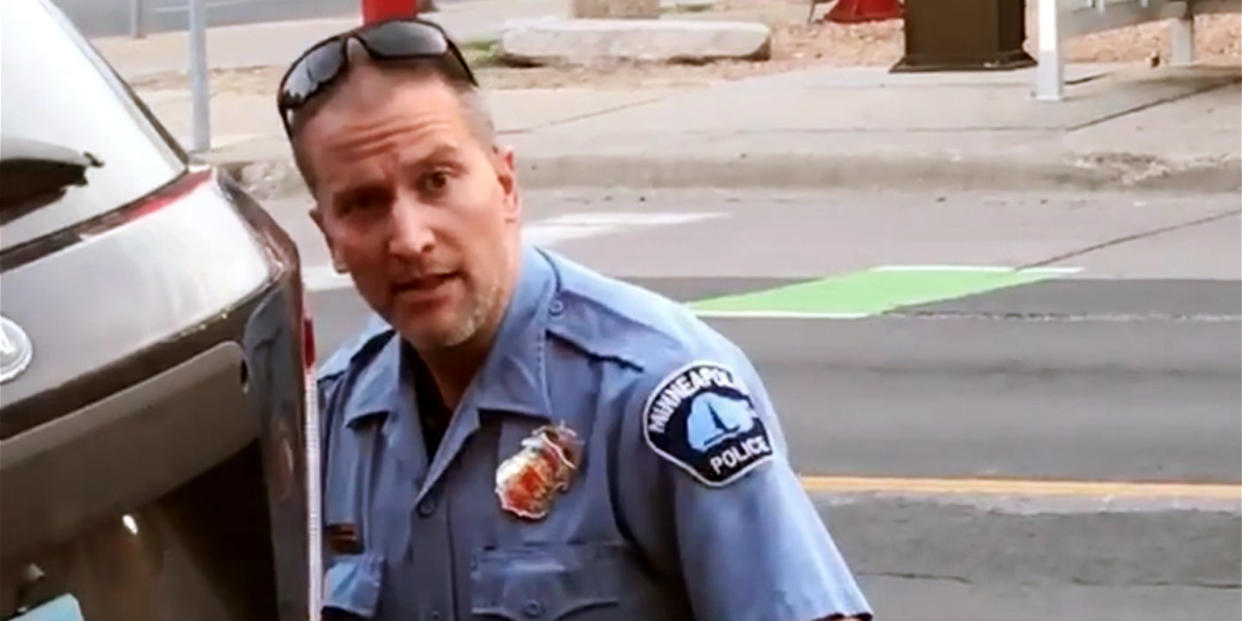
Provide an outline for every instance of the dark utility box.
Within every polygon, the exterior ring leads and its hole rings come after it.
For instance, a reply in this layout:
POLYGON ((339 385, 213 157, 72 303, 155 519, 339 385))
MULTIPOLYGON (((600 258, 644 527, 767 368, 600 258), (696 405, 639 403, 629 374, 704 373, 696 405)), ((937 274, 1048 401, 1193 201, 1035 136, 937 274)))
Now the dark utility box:
POLYGON ((1024 0, 906 0, 904 7, 905 55, 891 70, 895 72, 927 71, 1000 70, 1028 67, 1037 63, 1022 48, 1026 37, 1024 0))

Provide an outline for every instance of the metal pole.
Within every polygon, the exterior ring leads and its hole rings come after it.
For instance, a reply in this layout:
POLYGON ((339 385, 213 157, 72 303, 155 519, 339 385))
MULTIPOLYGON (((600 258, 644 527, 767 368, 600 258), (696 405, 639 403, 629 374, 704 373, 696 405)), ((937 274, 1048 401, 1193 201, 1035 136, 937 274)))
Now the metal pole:
POLYGON ((193 140, 192 151, 198 153, 204 152, 210 149, 210 125, 208 72, 206 50, 206 23, 205 0, 189 0, 189 76, 191 85, 193 129, 193 140))
POLYGON ((1192 9, 1192 3, 1186 1, 1184 14, 1173 20, 1170 25, 1171 51, 1170 58, 1172 66, 1189 66, 1194 64, 1195 49, 1194 42, 1195 37, 1194 30, 1194 15, 1192 9))
POLYGON ((132 38, 145 38, 143 12, 143 0, 130 0, 130 30, 132 38))
POLYGON ((1064 70, 1062 55, 1062 40, 1059 29, 1059 9, 1057 0, 1038 0, 1038 65, 1036 69, 1036 99, 1040 101, 1060 101, 1063 96, 1064 70))

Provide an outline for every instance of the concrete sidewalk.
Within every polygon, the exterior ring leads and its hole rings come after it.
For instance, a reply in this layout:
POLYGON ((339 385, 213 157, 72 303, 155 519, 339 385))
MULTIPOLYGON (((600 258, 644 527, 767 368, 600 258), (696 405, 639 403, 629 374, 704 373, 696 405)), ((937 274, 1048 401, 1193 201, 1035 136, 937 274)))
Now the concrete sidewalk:
MULTIPOLYGON (((884 68, 820 68, 721 83, 710 87, 621 90, 565 89, 495 90, 490 95, 502 140, 517 147, 523 180, 531 186, 874 188, 915 190, 1144 189, 1236 192, 1241 189, 1242 67, 1152 68, 1131 64, 1068 67, 1071 85, 1064 103, 1040 103, 1031 99, 1032 72, 891 74, 884 68)), ((202 157, 235 170, 262 195, 284 195, 300 189, 270 94, 220 92, 212 98, 213 150, 202 157)), ((347 25, 336 19, 218 29, 213 67, 286 64, 305 44, 347 25)), ((483 36, 509 16, 553 13, 562 2, 534 0, 506 4, 481 0, 447 6, 438 16, 462 37, 483 36)), ((172 45, 152 39, 96 42, 124 76, 132 78, 157 69, 152 45, 172 45)), ((182 90, 142 90, 140 94, 175 136, 191 136, 189 92, 182 90)))
MULTIPOLYGON (((1084 80, 1062 104, 1037 103, 1029 97, 1030 73, 988 74, 888 74, 884 69, 819 69, 751 79, 694 92, 631 94, 629 100, 609 97, 592 108, 565 111, 561 120, 511 124, 507 138, 525 155, 527 175, 540 184, 618 184, 636 186, 697 185, 937 189, 1148 188, 1236 191, 1239 187, 1240 76, 1238 69, 1137 69, 1130 67, 1077 67, 1074 72, 1084 80)), ((561 93, 497 93, 506 102, 544 98, 549 103, 570 99, 561 93)))

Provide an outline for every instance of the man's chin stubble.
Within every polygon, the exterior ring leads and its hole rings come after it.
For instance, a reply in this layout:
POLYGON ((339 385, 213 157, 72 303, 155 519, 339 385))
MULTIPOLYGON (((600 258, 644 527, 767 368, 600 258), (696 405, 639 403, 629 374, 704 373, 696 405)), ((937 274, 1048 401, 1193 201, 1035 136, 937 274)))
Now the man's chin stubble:
POLYGON ((475 336, 483 326, 491 308, 495 305, 497 296, 496 292, 491 292, 492 304, 486 304, 479 300, 472 304, 470 310, 455 327, 449 330, 435 334, 430 334, 421 339, 422 343, 414 342, 416 348, 432 351, 447 351, 459 348, 469 342, 471 338, 475 336))

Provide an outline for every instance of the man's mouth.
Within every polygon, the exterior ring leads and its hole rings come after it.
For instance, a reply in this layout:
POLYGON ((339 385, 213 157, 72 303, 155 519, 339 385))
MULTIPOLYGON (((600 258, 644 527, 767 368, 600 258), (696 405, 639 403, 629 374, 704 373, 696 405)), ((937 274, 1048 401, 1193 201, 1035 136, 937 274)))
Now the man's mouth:
POLYGON ((396 282, 392 287, 394 295, 421 296, 433 294, 459 276, 458 272, 442 272, 444 273, 430 274, 409 278, 396 282))

